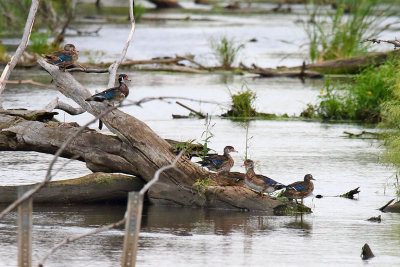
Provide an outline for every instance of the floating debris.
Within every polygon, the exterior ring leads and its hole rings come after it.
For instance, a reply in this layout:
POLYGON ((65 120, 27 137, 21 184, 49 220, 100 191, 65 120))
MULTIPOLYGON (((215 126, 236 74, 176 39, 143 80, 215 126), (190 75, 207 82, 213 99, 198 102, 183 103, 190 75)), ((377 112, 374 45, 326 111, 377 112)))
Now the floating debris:
POLYGON ((381 215, 380 215, 376 217, 372 217, 367 220, 367 221, 376 222, 380 223, 381 221, 381 215))
POLYGON ((360 255, 362 259, 363 260, 367 260, 371 258, 375 257, 372 251, 367 243, 366 242, 362 248, 361 255, 360 255))

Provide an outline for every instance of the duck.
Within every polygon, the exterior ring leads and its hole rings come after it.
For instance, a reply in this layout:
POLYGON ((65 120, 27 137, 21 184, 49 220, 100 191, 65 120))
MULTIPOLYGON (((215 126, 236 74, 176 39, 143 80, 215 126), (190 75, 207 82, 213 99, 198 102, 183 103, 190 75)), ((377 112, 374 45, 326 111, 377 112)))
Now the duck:
POLYGON ((301 203, 303 204, 303 199, 308 196, 312 193, 314 189, 314 185, 312 181, 310 180, 315 180, 311 174, 306 174, 304 177, 304 181, 300 181, 287 185, 286 191, 282 193, 282 196, 287 197, 290 201, 294 198, 297 204, 297 199, 301 199, 301 203))
POLYGON ((119 84, 119 86, 107 89, 99 93, 97 93, 86 99, 84 100, 87 101, 103 102, 105 101, 110 104, 114 106, 114 104, 118 103, 119 105, 129 94, 129 89, 127 85, 126 86, 125 81, 131 81, 128 79, 128 75, 124 74, 120 74, 118 78, 119 84))
POLYGON ((233 146, 225 146, 223 155, 213 155, 205 156, 202 161, 196 162, 202 165, 200 166, 206 167, 211 170, 220 173, 229 172, 231 168, 232 168, 234 164, 234 160, 233 159, 230 155, 231 152, 239 152, 235 150, 233 146))
POLYGON ((63 50, 56 51, 50 54, 44 55, 43 56, 48 63, 55 65, 63 69, 64 73, 65 72, 67 67, 74 65, 75 62, 78 58, 78 53, 74 45, 72 44, 66 44, 63 50))
POLYGON ((248 159, 244 162, 243 166, 247 166, 247 171, 245 177, 245 184, 251 189, 257 192, 262 196, 266 193, 270 194, 271 193, 277 190, 279 190, 286 187, 286 186, 266 176, 262 175, 257 175, 254 170, 254 161, 250 159, 248 159))

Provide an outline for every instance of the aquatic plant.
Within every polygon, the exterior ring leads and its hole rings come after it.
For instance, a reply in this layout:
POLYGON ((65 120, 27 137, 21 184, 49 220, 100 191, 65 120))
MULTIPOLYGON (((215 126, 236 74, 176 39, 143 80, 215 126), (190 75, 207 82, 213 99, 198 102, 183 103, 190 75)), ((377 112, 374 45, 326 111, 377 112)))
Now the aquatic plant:
POLYGON ((42 54, 46 54, 52 52, 51 50, 52 50, 48 44, 49 32, 41 32, 35 31, 31 33, 30 42, 29 47, 28 45, 27 50, 31 53, 42 54))
POLYGON ((203 149, 202 153, 198 154, 199 157, 202 158, 206 156, 211 149, 207 147, 209 146, 208 145, 212 137, 213 139, 214 135, 211 131, 215 124, 211 124, 211 117, 207 114, 204 124, 205 128, 205 130, 203 131, 201 136, 203 144, 203 149))
POLYGON ((334 83, 328 79, 319 97, 320 101, 318 105, 314 105, 309 104, 305 110, 300 115, 304 117, 320 117, 324 119, 335 120, 355 120, 365 122, 376 123, 382 120, 382 104, 387 101, 393 98, 393 87, 396 83, 397 69, 399 65, 399 61, 395 59, 391 59, 384 64, 378 67, 371 67, 364 70, 359 74, 355 76, 353 82, 345 84, 334 83))
POLYGON ((225 115, 229 117, 238 117, 242 118, 251 117, 255 117, 257 114, 256 110, 254 106, 254 102, 256 99, 256 93, 249 89, 247 85, 243 83, 241 90, 235 94, 232 94, 230 91, 231 96, 232 104, 231 108, 225 115))
POLYGON ((0 39, 0 61, 4 62, 9 60, 9 55, 8 57, 7 51, 5 47, 2 43, 0 39))
POLYGON ((362 41, 368 38, 376 36, 388 28, 389 24, 384 26, 380 25, 388 15, 388 9, 377 9, 377 0, 362 0, 358 1, 341 0, 337 1, 337 8, 333 11, 324 9, 317 5, 313 5, 314 8, 310 15, 310 19, 304 26, 309 42, 309 56, 312 62, 342 58, 346 58, 365 54, 370 46, 370 44, 362 41))
POLYGON ((217 39, 213 38, 210 39, 210 45, 213 52, 222 67, 227 68, 231 68, 240 51, 240 50, 244 48, 244 44, 240 43, 239 43, 233 38, 229 38, 226 36, 224 36, 217 39))

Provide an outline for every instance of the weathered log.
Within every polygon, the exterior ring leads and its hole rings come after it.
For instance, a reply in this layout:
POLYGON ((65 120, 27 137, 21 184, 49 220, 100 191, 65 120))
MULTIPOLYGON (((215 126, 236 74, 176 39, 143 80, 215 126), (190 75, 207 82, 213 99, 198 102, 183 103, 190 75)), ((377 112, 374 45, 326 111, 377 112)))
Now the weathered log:
MULTIPOLYGON (((129 191, 138 191, 143 187, 144 183, 141 179, 131 176, 119 174, 93 173, 80 178, 49 182, 44 188, 34 195, 33 201, 36 203, 72 204, 73 203, 79 204, 98 203, 113 203, 120 202, 125 204, 127 197, 129 191)), ((0 186, 0 203, 11 203, 16 199, 19 186, 0 186)))
MULTIPOLYGON (((222 177, 215 177, 215 174, 207 172, 186 159, 181 164, 188 164, 194 169, 200 169, 199 173, 191 172, 193 180, 188 180, 191 178, 182 179, 182 174, 178 173, 174 174, 169 173, 173 178, 172 183, 168 176, 164 177, 163 181, 155 186, 149 195, 150 200, 154 203, 171 204, 219 208, 261 210, 274 214, 276 207, 280 210, 290 210, 294 208, 293 204, 278 200, 274 200, 267 196, 262 197, 243 186, 242 173, 230 173, 222 177), (209 184, 200 190, 194 185, 195 180, 211 178, 209 184)), ((134 162, 138 161, 138 155, 125 143, 118 137, 99 133, 93 130, 87 129, 69 145, 61 156, 68 158, 74 157, 78 160, 84 161, 89 169, 95 172, 114 172, 136 174, 141 177, 146 177, 147 172, 134 162)), ((60 147, 66 138, 78 130, 78 125, 74 123, 61 123, 53 120, 42 122, 33 120, 29 121, 19 116, 0 113, 0 151, 34 151, 52 154, 60 147)), ((168 149, 173 153, 175 149, 167 143, 168 149)), ((30 120, 38 116, 28 116, 30 120)))
MULTIPOLYGON (((390 58, 399 56, 398 50, 394 51, 375 53, 369 55, 350 58, 345 59, 329 60, 317 63, 311 64, 306 65, 306 69, 326 74, 354 74, 358 73, 364 69, 373 66, 378 66, 382 64, 390 58)), ((297 66, 289 69, 301 69, 301 66, 297 66)))

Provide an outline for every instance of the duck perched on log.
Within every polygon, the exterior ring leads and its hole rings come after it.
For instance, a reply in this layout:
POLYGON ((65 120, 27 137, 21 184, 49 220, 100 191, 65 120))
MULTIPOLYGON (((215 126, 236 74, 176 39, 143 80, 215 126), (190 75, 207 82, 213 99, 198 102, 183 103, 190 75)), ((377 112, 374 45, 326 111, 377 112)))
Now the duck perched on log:
POLYGON ((202 161, 196 162, 202 165, 200 166, 206 167, 209 169, 213 171, 222 172, 229 172, 231 168, 232 168, 234 164, 234 160, 233 159, 230 155, 231 152, 238 152, 231 146, 226 146, 224 149, 224 154, 222 155, 215 155, 205 156, 202 161))
POLYGON ((286 186, 266 176, 261 175, 257 175, 254 170, 254 163, 251 159, 247 159, 244 163, 244 167, 245 165, 247 167, 247 171, 245 177, 245 184, 251 189, 263 195, 264 193, 268 193, 269 194, 275 191, 286 187, 286 186))
POLYGON ((48 63, 55 65, 63 69, 64 73, 66 69, 66 68, 73 65, 78 58, 78 53, 74 45, 72 44, 66 44, 63 50, 56 51, 50 54, 44 55, 43 56, 48 63))
POLYGON ((125 74, 120 74, 118 78, 119 84, 119 86, 107 89, 99 93, 97 93, 86 99, 84 100, 87 101, 92 101, 101 102, 106 101, 110 104, 113 105, 117 103, 121 103, 129 94, 129 89, 127 85, 126 86, 125 81, 130 81, 127 75, 125 74))
POLYGON ((290 201, 294 198, 297 204, 297 199, 301 199, 301 203, 303 203, 303 199, 308 196, 313 192, 314 188, 314 186, 311 180, 315 180, 311 174, 306 174, 304 178, 304 181, 299 181, 288 185, 286 190, 287 191, 283 192, 282 196, 287 197, 290 201))

